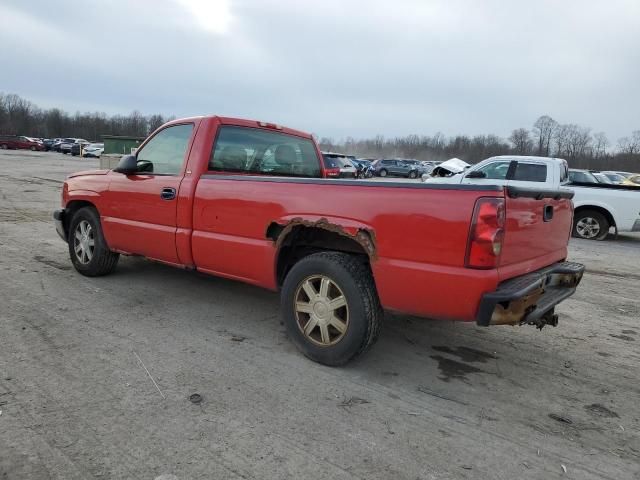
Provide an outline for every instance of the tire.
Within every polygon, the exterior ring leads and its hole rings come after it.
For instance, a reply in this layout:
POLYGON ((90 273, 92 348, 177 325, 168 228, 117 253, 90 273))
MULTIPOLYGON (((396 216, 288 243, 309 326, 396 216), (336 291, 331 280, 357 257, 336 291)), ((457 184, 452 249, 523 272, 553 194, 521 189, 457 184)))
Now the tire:
POLYGON ((572 234, 572 236, 579 238, 591 240, 604 240, 607 236, 611 225, 604 215, 597 211, 593 210, 583 210, 576 214, 575 213, 572 234))
POLYGON ((353 255, 337 252, 322 252, 310 255, 302 259, 293 266, 285 278, 281 295, 281 304, 284 322, 289 338, 304 355, 316 362, 330 366, 338 366, 343 365, 363 353, 375 343, 379 334, 383 318, 383 313, 369 266, 353 255), (341 299, 344 304, 332 309, 329 303, 341 299), (328 286, 323 297, 322 290, 326 278, 328 286), (302 330, 307 328, 311 322, 315 322, 307 334, 302 330), (317 295, 313 297, 308 294, 309 288, 317 295), (308 313, 295 305, 304 305, 308 313), (333 326, 341 324, 342 331, 333 326))
POLYGON ((386 177, 388 173, 386 169, 381 169, 379 172, 379 176, 382 177, 386 177))
POLYGON ((76 270, 83 275, 91 277, 101 276, 109 274, 116 268, 119 258, 119 254, 110 251, 103 236, 99 215, 93 207, 85 207, 78 210, 73 216, 70 223, 68 243, 70 258, 76 270), (82 237, 83 233, 87 233, 86 237, 88 241, 83 243, 78 236, 82 237), (93 246, 88 242, 93 240, 93 246))
POLYGON ((409 178, 413 179, 417 178, 417 172, 415 171, 410 171, 408 175, 409 178))
POLYGON ((70 152, 65 151, 61 151, 62 153, 66 155, 66 154, 70 152))
POLYGON ((6 144, 2 144, 1 146, 0 144, 0 149, 6 150, 8 149, 8 145, 6 144))
POLYGON ((30 148, 31 151, 36 151, 36 147, 32 146, 30 148))

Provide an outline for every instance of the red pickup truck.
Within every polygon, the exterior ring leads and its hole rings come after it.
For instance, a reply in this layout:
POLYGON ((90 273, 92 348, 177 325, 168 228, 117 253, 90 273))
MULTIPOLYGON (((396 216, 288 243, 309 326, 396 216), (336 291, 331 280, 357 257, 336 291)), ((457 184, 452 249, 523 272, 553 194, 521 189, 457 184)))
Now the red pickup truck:
POLYGON ((328 179, 319 149, 311 135, 269 123, 213 116, 175 120, 159 128, 141 145, 135 156, 124 156, 116 169, 81 172, 69 176, 63 185, 62 208, 54 213, 58 234, 68 243, 71 260, 78 273, 92 277, 113 272, 120 254, 144 256, 163 263, 238 280, 280 292, 285 325, 293 342, 311 359, 329 365, 341 365, 363 352, 376 341, 385 309, 425 317, 474 322, 484 326, 502 324, 556 325, 555 305, 575 292, 585 267, 566 261, 572 218, 571 190, 537 190, 487 185, 461 185, 328 179))

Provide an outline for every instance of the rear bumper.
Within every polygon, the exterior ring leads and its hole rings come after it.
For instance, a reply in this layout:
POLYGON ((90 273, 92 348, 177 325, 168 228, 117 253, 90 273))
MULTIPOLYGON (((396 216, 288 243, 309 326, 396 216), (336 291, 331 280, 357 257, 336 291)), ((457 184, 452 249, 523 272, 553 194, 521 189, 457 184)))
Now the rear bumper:
POLYGON ((60 209, 54 211, 53 216, 56 230, 60 237, 66 242, 68 237, 65 228, 65 221, 66 209, 60 209))
POLYGON ((581 280, 585 267, 581 264, 570 262, 561 262, 531 273, 502 282, 498 287, 496 291, 483 295, 476 319, 478 325, 483 326, 507 324, 511 325, 526 324, 533 324, 540 327, 547 323, 554 323, 553 312, 556 305, 573 294, 581 280))

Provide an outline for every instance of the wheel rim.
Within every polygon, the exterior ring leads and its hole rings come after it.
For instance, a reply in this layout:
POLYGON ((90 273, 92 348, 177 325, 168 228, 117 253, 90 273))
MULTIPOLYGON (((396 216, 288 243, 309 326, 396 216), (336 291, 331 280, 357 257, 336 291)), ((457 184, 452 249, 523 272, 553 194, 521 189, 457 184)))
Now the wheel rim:
POLYGON ((344 338, 349 324, 349 313, 348 304, 343 292, 335 281, 324 275, 315 275, 306 278, 300 283, 294 297, 294 310, 298 327, 306 339, 319 346, 326 347, 334 345, 344 338))
POLYGON ((380 176, 383 177, 385 177, 387 174, 386 170, 381 170, 380 172, 380 176))
POLYGON ((600 232, 601 228, 599 222, 595 219, 591 217, 583 217, 577 222, 576 227, 576 231, 581 237, 590 239, 597 237, 600 232))
POLYGON ((416 172, 410 172, 409 176, 411 177, 409 178, 416 178, 417 174, 416 176, 416 172))
POLYGON ((74 233, 74 252, 79 262, 86 265, 90 262, 93 256, 95 247, 95 239, 94 230, 89 222, 83 219, 77 226, 74 233))

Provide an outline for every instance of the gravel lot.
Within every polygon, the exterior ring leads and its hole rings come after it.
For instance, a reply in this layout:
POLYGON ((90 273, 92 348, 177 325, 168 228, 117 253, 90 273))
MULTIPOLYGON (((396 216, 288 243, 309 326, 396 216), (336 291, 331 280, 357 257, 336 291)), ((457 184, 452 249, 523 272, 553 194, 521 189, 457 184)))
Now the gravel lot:
POLYGON ((122 258, 117 272, 109 277, 88 279, 73 271, 65 245, 55 234, 50 212, 59 205, 61 182, 69 172, 98 166, 98 160, 72 159, 58 153, 0 152, 0 479, 199 479, 272 478, 311 479, 640 479, 640 235, 625 235, 602 242, 571 241, 571 259, 587 264, 588 271, 577 294, 560 306, 561 319, 558 328, 502 327, 483 329, 472 325, 388 315, 380 340, 369 354, 344 368, 332 369, 308 361, 288 342, 279 318, 278 296, 247 285, 175 269, 138 258, 122 258), (196 392, 203 397, 198 405, 188 399, 196 392), (158 384, 157 390, 144 367, 158 384))

